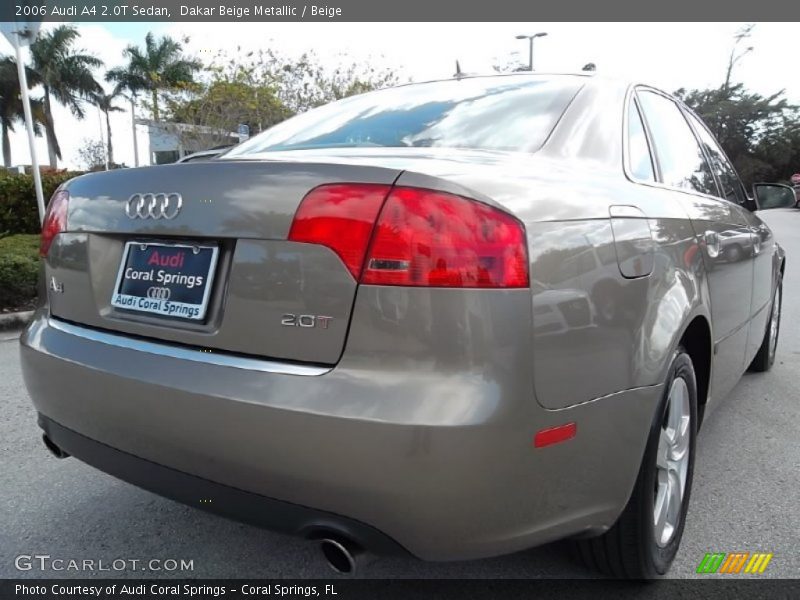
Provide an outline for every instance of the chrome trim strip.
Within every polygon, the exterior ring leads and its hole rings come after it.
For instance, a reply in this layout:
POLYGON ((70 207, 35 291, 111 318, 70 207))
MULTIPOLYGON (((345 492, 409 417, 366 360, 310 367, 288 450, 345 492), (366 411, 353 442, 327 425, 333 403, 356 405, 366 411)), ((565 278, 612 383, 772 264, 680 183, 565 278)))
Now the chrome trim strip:
POLYGON ((54 318, 48 318, 48 326, 61 332, 88 340, 116 347, 145 353, 201 363, 246 370, 288 375, 309 376, 317 376, 322 375, 330 371, 332 367, 301 365, 281 362, 205 352, 167 344, 161 344, 74 325, 54 318))

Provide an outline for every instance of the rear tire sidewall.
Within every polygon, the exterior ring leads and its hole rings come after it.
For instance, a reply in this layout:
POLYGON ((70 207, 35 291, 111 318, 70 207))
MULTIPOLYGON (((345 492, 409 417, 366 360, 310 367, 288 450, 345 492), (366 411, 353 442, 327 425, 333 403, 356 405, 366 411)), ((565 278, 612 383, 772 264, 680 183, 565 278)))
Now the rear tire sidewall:
POLYGON ((641 471, 639 495, 640 504, 639 511, 642 551, 640 555, 644 562, 642 571, 649 577, 656 578, 666 574, 677 553, 683 533, 691 494, 695 457, 697 430, 697 387, 695 373, 691 359, 687 353, 681 349, 676 353, 669 370, 664 393, 652 425, 641 471), (663 422, 669 407, 669 394, 674 380, 679 377, 683 378, 689 391, 690 421, 689 461, 679 523, 672 538, 665 547, 657 545, 653 513, 655 498, 655 486, 657 473, 656 460, 659 439, 663 422))
POLYGON ((777 343, 779 339, 780 329, 780 322, 782 315, 782 302, 783 298, 782 289, 782 277, 778 281, 774 294, 779 294, 777 307, 775 306, 773 298, 773 306, 771 307, 767 329, 767 338, 765 342, 767 347, 767 370, 771 369, 774 364, 777 354, 777 343), (776 307, 778 312, 777 326, 774 335, 774 341, 772 334, 771 325, 776 307), (773 345, 775 345, 775 351, 772 350, 773 345))
MULTIPOLYGON (((771 350, 773 339, 771 328, 771 324, 775 308, 774 302, 776 296, 772 296, 770 304, 770 310, 762 343, 756 355, 747 369, 754 372, 767 372, 773 367, 777 354, 777 346, 774 354, 771 350)), ((774 294, 780 294, 778 301, 778 322, 777 329, 775 333, 775 341, 776 345, 779 338, 780 330, 780 321, 782 314, 782 302, 783 298, 782 289, 782 275, 778 280, 774 294)))

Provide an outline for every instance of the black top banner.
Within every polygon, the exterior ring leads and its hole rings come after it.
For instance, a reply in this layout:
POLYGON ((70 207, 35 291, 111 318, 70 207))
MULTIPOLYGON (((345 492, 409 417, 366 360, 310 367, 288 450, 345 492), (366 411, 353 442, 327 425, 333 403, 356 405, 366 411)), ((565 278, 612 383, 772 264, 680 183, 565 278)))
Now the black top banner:
POLYGON ((476 0, 447 1, 405 0, 399 2, 372 0, 332 0, 328 3, 308 3, 289 0, 280 3, 267 0, 1 0, 0 5, 0 21, 152 22, 254 22, 282 21, 405 22, 601 21, 800 21, 800 3, 783 0, 761 0, 754 2, 747 0, 672 0, 668 2, 643 2, 639 0, 561 0, 557 2, 528 2, 520 0, 494 0, 487 2, 476 0))

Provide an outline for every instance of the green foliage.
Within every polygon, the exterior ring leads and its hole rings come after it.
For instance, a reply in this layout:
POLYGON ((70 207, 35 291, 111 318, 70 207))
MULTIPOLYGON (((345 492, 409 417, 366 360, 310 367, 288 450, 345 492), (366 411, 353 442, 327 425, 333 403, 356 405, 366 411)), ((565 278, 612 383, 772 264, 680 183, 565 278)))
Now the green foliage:
POLYGON ((120 95, 120 91, 116 89, 110 94, 103 92, 93 94, 90 101, 103 112, 106 121, 107 157, 109 163, 114 163, 112 136, 112 131, 110 123, 110 112, 123 112, 123 109, 114 104, 114 100, 120 95))
POLYGON ((219 132, 223 137, 241 123, 248 125, 252 133, 257 133, 295 114, 339 99, 396 84, 399 80, 394 70, 364 63, 348 62, 342 56, 337 67, 326 68, 314 52, 306 53, 296 58, 290 58, 269 50, 246 53, 238 49, 235 55, 218 54, 206 68, 209 77, 206 82, 183 88, 182 93, 168 100, 167 109, 171 121, 203 126, 219 132))
POLYGON ((96 170, 101 167, 105 167, 106 154, 106 150, 105 146, 101 140, 83 138, 81 147, 77 151, 81 166, 87 170, 96 170))
POLYGON ((783 90, 768 96, 764 96, 748 91, 743 84, 732 82, 734 67, 746 56, 754 51, 752 45, 742 49, 741 44, 750 37, 755 25, 746 25, 736 33, 724 80, 721 87, 703 90, 679 90, 675 93, 704 120, 721 144, 748 188, 755 182, 775 182, 788 181, 792 174, 800 171, 800 110, 786 101, 783 90))
POLYGON ((46 91, 62 104, 71 110, 76 117, 83 118, 84 114, 82 101, 87 99, 94 93, 103 91, 92 74, 92 70, 103 66, 103 62, 94 56, 74 47, 75 42, 81 37, 75 25, 61 25, 51 30, 42 32, 31 46, 32 69, 37 75, 46 91))
POLYGON ((43 103, 44 123, 51 168, 56 168, 57 159, 61 159, 61 150, 57 139, 52 111, 52 100, 56 100, 70 110, 76 118, 84 118, 83 101, 102 91, 91 70, 102 67, 103 61, 73 46, 81 35, 73 25, 60 25, 52 29, 41 33, 30 47, 32 68, 41 83, 44 93, 43 103))
POLYGON ((25 308, 32 304, 37 294, 37 282, 39 270, 39 235, 33 234, 0 237, 0 308, 25 308))
MULTIPOLYGON (((32 175, 22 175, 5 172, 0 172, 0 235, 28 233, 37 234, 40 228, 34 183, 32 175)), ((47 202, 57 187, 62 183, 81 173, 62 171, 51 173, 42 173, 42 180, 44 195, 47 202)))
POLYGON ((294 114, 337 100, 357 94, 395 85, 400 82, 396 73, 392 68, 375 66, 372 61, 361 63, 350 61, 343 55, 338 57, 338 66, 328 69, 313 51, 306 53, 295 59, 286 57, 270 50, 259 53, 250 58, 252 67, 261 72, 264 79, 273 82, 284 105, 294 114))
POLYGON ((118 89, 126 89, 135 94, 143 92, 150 94, 150 107, 155 121, 160 121, 159 97, 164 91, 180 89, 193 86, 195 74, 202 68, 201 62, 184 57, 182 44, 168 36, 157 38, 149 31, 145 38, 145 45, 143 49, 130 45, 123 51, 128 60, 126 67, 108 70, 106 80, 116 83, 118 89))
MULTIPOLYGON (((10 139, 10 134, 17 123, 24 123, 24 111, 20 93, 17 64, 14 58, 9 56, 2 56, 0 60, 0 125, 2 140, 3 163, 5 167, 10 167, 12 163, 10 139)), ((30 98, 35 133, 39 136, 41 128, 40 124, 44 123, 43 100, 36 98, 30 98)), ((40 81, 37 74, 27 67, 26 74, 29 86, 38 85, 40 81)))
POLYGON ((224 74, 214 73, 211 81, 190 99, 170 100, 167 105, 171 120, 178 123, 187 123, 201 127, 201 129, 176 129, 175 133, 180 136, 184 148, 199 149, 234 143, 229 134, 237 129, 238 124, 247 124, 251 132, 257 133, 290 116, 288 109, 278 99, 274 88, 254 82, 250 82, 242 77, 231 78, 224 74))
POLYGON ((783 91, 765 97, 747 90, 742 83, 707 90, 678 91, 677 95, 702 118, 717 138, 738 171, 746 186, 758 181, 787 181, 791 174, 800 170, 800 114, 795 106, 790 105, 783 96, 783 91))

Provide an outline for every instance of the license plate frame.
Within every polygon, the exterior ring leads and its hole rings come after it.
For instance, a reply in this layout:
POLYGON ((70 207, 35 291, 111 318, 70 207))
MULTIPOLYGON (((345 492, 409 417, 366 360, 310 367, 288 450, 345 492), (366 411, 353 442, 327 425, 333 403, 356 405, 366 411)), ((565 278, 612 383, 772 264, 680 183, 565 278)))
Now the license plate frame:
POLYGON ((110 303, 114 308, 138 314, 162 317, 183 322, 196 322, 206 319, 211 293, 213 288, 219 255, 219 245, 214 243, 158 242, 132 240, 126 242, 111 297, 110 303), (159 271, 175 268, 171 265, 157 265, 150 270, 150 278, 126 279, 124 276, 131 260, 132 248, 140 247, 143 252, 162 249, 173 252, 167 258, 181 256, 174 250, 183 249, 181 266, 190 251, 192 256, 210 251, 207 270, 189 275, 169 271, 165 274, 189 277, 203 276, 202 297, 199 304, 195 302, 184 302, 171 299, 174 287, 178 288, 178 295, 185 296, 193 286, 180 290, 185 283, 161 282, 157 279, 159 271), (130 282, 132 286, 141 288, 143 285, 150 284, 145 295, 124 293, 122 285, 130 282), (155 287, 159 290, 150 295, 155 287))

